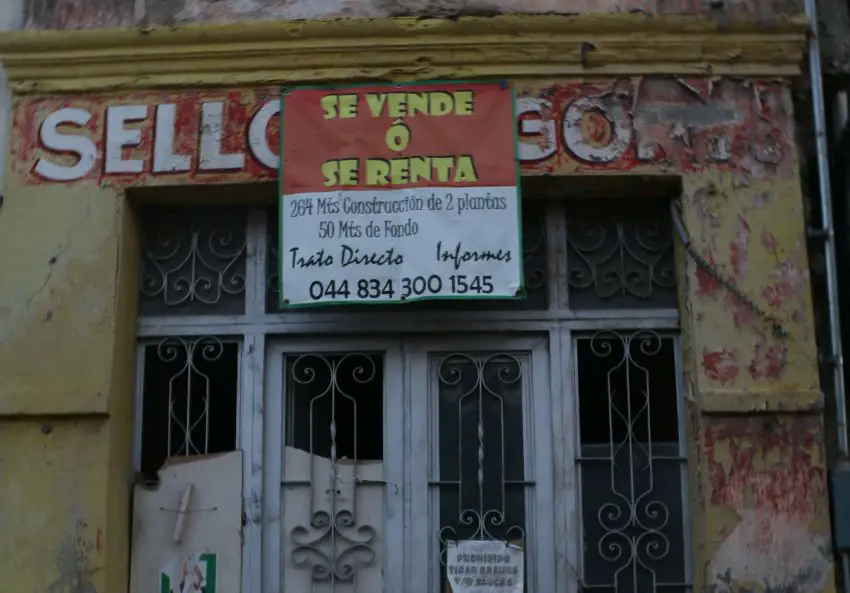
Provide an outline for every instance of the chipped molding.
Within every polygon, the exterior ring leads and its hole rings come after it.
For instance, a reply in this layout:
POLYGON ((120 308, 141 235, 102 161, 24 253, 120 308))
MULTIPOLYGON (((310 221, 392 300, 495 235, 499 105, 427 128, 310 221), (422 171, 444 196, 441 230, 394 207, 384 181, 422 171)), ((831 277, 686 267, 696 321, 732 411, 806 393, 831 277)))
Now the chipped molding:
POLYGON ((555 15, 476 17, 455 19, 348 19, 332 21, 269 21, 219 25, 202 24, 176 28, 87 30, 81 31, 20 31, 0 34, 0 55, 15 94, 168 88, 194 86, 206 87, 345 80, 402 80, 499 76, 549 78, 558 76, 685 75, 795 76, 799 74, 809 24, 804 16, 776 18, 771 24, 742 21, 720 23, 701 16, 621 14, 587 14, 578 16, 555 15))

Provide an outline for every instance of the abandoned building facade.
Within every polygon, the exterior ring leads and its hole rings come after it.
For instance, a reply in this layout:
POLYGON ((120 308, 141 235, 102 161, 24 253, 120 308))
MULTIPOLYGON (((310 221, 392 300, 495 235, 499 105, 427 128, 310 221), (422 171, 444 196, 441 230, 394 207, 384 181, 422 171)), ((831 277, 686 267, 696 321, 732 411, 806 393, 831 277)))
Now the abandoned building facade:
POLYGON ((505 567, 488 577, 502 591, 540 593, 829 592, 844 586, 841 528, 831 526, 830 473, 847 457, 839 312, 841 292, 835 242, 835 202, 847 189, 837 155, 846 121, 847 50, 834 33, 847 23, 846 5, 808 0, 316 0, 13 0, 0 9, 4 159, 0 222, 0 572, 10 593, 188 592, 190 581, 208 593, 423 593, 475 591, 457 542, 502 541, 505 567), (304 85, 384 85, 495 80, 510 89, 520 182, 522 299, 435 300, 385 305, 289 307, 280 293, 284 259, 279 202, 281 146, 312 143, 309 126, 282 125, 281 94, 304 85))

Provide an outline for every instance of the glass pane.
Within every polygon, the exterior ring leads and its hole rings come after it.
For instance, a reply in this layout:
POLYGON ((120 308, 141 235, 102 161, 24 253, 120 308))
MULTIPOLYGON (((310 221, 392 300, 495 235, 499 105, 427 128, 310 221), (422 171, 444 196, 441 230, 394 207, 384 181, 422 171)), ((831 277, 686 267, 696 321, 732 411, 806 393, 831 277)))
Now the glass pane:
POLYGON ((246 235, 247 229, 247 209, 215 207, 207 208, 168 208, 153 207, 144 209, 142 216, 142 252, 140 294, 140 315, 155 315, 238 314, 244 312, 246 235))
POLYGON ((687 543, 684 538, 683 477, 684 460, 680 454, 674 339, 646 331, 631 333, 604 331, 577 339, 578 381, 580 412, 583 555, 583 589, 611 593, 653 593, 657 591, 685 591, 687 587, 686 557, 687 543))
MULTIPOLYGON (((523 204, 523 240, 524 278, 526 289, 526 298, 511 300, 454 300, 424 301, 399 305, 391 305, 395 310, 410 311, 485 310, 545 310, 548 305, 548 276, 546 231, 544 203, 539 201, 531 201, 523 204)), ((269 209, 268 219, 267 249, 269 255, 267 261, 267 310, 271 312, 280 311, 279 302, 278 208, 269 209)), ((309 310, 314 313, 327 312, 343 312, 388 310, 375 305, 343 305, 323 307, 309 310)), ((293 309, 294 313, 305 309, 293 309)))
POLYGON ((358 353, 342 354, 304 354, 287 357, 287 445, 311 453, 323 456, 335 461, 341 458, 349 460, 380 460, 383 456, 383 358, 380 354, 358 353))
POLYGON ((143 372, 143 393, 141 471, 151 473, 157 471, 168 457, 215 453, 236 450, 239 343, 223 342, 213 336, 193 339, 167 338, 156 344, 145 345, 145 360, 143 372))
POLYGON ((567 255, 570 307, 574 309, 675 307, 677 303, 676 280, 671 219, 667 200, 569 200, 567 210, 567 255))
POLYGON ((510 353, 455 353, 433 359, 433 367, 437 385, 439 434, 438 450, 439 468, 439 506, 441 561, 441 591, 447 590, 445 563, 447 542, 473 539, 508 541, 523 545, 526 539, 525 509, 525 488, 531 484, 525 480, 523 398, 526 359, 510 353))
POLYGON ((383 449, 383 403, 384 381, 383 355, 376 353, 308 353, 289 355, 285 357, 286 415, 283 504, 284 556, 284 589, 317 593, 369 593, 382 590, 382 529, 384 512, 383 449))

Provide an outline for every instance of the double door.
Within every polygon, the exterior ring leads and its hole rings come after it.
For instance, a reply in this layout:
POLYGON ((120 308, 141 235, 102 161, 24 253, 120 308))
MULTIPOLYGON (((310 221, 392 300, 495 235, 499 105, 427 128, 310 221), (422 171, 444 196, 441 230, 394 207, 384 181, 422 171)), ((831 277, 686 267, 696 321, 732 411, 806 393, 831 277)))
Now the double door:
POLYGON ((287 593, 443 593, 449 590, 446 579, 446 549, 449 542, 463 540, 497 540, 523 547, 525 592, 554 591, 556 549, 553 522, 553 424, 550 358, 547 337, 488 336, 484 338, 337 339, 283 340, 268 348, 269 382, 266 389, 266 416, 269 428, 279 422, 280 430, 267 430, 266 447, 281 451, 265 477, 279 487, 279 497, 267 502, 266 514, 278 517, 279 530, 266 539, 266 559, 274 565, 266 573, 266 590, 287 593))

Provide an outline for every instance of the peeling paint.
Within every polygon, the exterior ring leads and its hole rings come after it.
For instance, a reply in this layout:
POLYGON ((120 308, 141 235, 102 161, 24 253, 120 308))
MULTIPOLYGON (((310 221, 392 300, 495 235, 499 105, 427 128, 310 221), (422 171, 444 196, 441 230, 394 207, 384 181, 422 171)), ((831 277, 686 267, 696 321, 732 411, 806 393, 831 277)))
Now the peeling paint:
POLYGON ((755 326, 758 320, 758 316, 749 304, 736 296, 727 293, 724 302, 727 308, 732 312, 734 325, 739 328, 744 327, 751 327, 755 326))
POLYGON ((633 171, 694 172, 709 170, 732 171, 748 178, 780 177, 789 178, 796 174, 789 157, 793 152, 792 118, 785 104, 787 100, 784 84, 760 80, 758 96, 753 91, 753 83, 718 77, 708 84, 699 79, 678 79, 663 77, 644 77, 639 79, 620 78, 614 81, 542 87, 520 86, 518 96, 530 102, 520 114, 520 142, 540 144, 541 136, 561 141, 558 149, 538 150, 538 159, 523 162, 524 171, 551 174, 575 172, 633 171), (579 151, 572 149, 579 132, 587 135, 584 141, 596 149, 579 151), (530 124, 523 128, 523 118, 532 116, 530 124), (571 111, 580 101, 584 101, 579 112, 571 111), (772 106, 765 115, 765 102, 772 106), (765 146, 772 147, 767 156, 765 146), (596 129, 596 138, 589 133, 596 129))
POLYGON ((720 532, 722 540, 708 568, 711 591, 722 592, 738 590, 737 584, 752 584, 767 592, 780 593, 823 590, 831 575, 832 565, 828 532, 823 534, 815 527, 827 498, 822 443, 822 425, 819 417, 797 416, 774 422, 757 417, 727 418, 709 423, 703 435, 707 467, 711 486, 711 503, 732 509, 736 514, 735 525, 725 521, 720 532))
MULTIPOLYGON (((147 0, 145 12, 135 16, 149 25, 174 26, 200 22, 232 22, 240 20, 300 20, 304 19, 414 17, 451 18, 515 13, 562 14, 633 12, 649 14, 703 14, 715 18, 745 17, 767 20, 781 14, 801 13, 803 9, 801 0, 729 0, 709 3, 704 0, 382 0, 147 0)), ((26 23, 29 28, 84 28, 131 25, 134 19, 134 0, 27 0, 26 23)))
POLYGON ((772 232, 766 230, 762 232, 761 238, 761 242, 764 247, 771 252, 775 253, 778 247, 778 242, 776 238, 772 232))
MULTIPOLYGON (((524 175, 627 174, 676 174, 682 181, 681 206, 695 249, 744 293, 789 324, 792 340, 773 340, 748 303, 732 295, 711 275, 684 259, 681 308, 692 475, 695 515, 695 556, 700 569, 696 590, 784 593, 825 590, 830 572, 820 423, 816 416, 773 422, 777 406, 793 406, 795 394, 817 391, 816 349, 813 341, 804 230, 799 211, 801 196, 788 86, 779 81, 656 77, 520 82, 518 100, 521 166, 524 175), (728 418, 722 401, 735 401, 735 410, 768 412, 761 418, 728 418)), ((135 290, 134 278, 119 284, 115 261, 124 240, 123 189, 137 185, 247 183, 276 179, 275 166, 264 166, 252 151, 248 129, 262 106, 276 101, 278 88, 267 87, 19 98, 15 110, 10 189, 0 221, 0 269, 16 274, 14 285, 0 286, 0 357, 17 362, 0 387, 0 401, 11 413, 54 413, 58 410, 107 416, 110 428, 129 422, 129 412, 120 410, 125 392, 114 386, 117 326, 125 310, 114 305, 120 293, 135 290), (237 171, 152 171, 154 105, 175 104, 174 154, 197 156, 202 101, 223 101, 225 115, 219 137, 223 150, 245 153, 247 166, 237 171), (63 129, 94 139, 100 152, 89 174, 65 184, 32 177, 35 160, 50 155, 38 142, 39 127, 49 113, 65 106, 89 109, 93 117, 78 129, 63 129), (143 174, 105 176, 103 150, 106 110, 109 105, 147 105, 141 145, 126 149, 123 158, 144 160, 143 174), (51 359, 52 373, 43 373, 45 357, 51 359), (113 393, 109 409, 103 401, 113 393)), ((325 12, 355 15, 377 3, 364 0, 332 0, 313 3, 283 0, 149 2, 151 23, 315 15, 325 12)), ((49 569, 50 593, 94 593, 95 558, 118 545, 113 520, 105 511, 99 518, 87 513, 98 530, 64 538, 55 569, 49 569)), ((112 464, 91 458, 113 446, 99 441, 85 457, 101 483, 114 483, 112 464)), ((280 136, 272 122, 254 136, 274 149, 280 136)), ((51 25, 44 14, 28 26, 67 26, 76 20, 66 18, 51 25)), ((624 0, 605 0, 588 9, 603 10, 622 5, 624 0)), ((676 10, 674 2, 653 2, 649 9, 676 10)), ((83 435, 74 437, 72 451, 92 440, 83 435)), ((555 2, 528 1, 529 11, 555 2)), ((726 2, 737 11, 752 3, 726 2)), ((122 582, 118 567, 109 582, 122 582)), ((55 434, 53 425, 37 438, 55 434)), ((509 4, 498 0, 495 11, 509 4)))
POLYGON ((707 376, 714 380, 722 382, 726 382, 730 381, 736 377, 740 370, 737 359, 737 352, 733 350, 722 349, 711 351, 703 351, 703 367, 707 376))
POLYGON ((748 371, 753 378, 761 380, 774 380, 779 377, 786 364, 786 350, 782 346, 776 345, 767 346, 763 344, 756 344, 753 358, 748 366, 748 371))
POLYGON ((737 216, 737 228, 734 240, 730 244, 730 257, 732 269, 732 273, 737 277, 742 277, 747 274, 749 241, 751 232, 747 221, 740 215, 737 216))
POLYGON ((134 22, 134 0, 24 0, 24 27, 31 29, 69 29, 115 27, 131 26, 134 22))
MULTIPOLYGON (((797 172, 792 158, 792 121, 785 109, 772 108, 769 112, 771 141, 781 148, 766 168, 761 146, 768 141, 756 134, 766 104, 781 104, 787 91, 782 84, 761 80, 757 102, 752 83, 718 77, 701 95, 690 89, 700 81, 652 77, 626 78, 593 83, 519 84, 517 102, 520 161, 524 174, 608 173, 629 171, 637 173, 725 171, 743 174, 750 178, 792 178, 797 172)), ((147 182, 194 182, 221 183, 277 178, 279 142, 279 88, 186 91, 178 93, 151 92, 32 98, 15 102, 14 126, 21 139, 14 143, 14 169, 27 183, 70 182, 92 179, 118 186, 147 182), (201 157, 206 144, 222 152, 240 154, 239 167, 212 170, 201 157), (138 140, 118 148, 108 144, 109 126, 137 126, 141 133, 138 140), (120 169, 110 168, 109 154, 121 155, 125 162, 120 169), (71 139, 56 140, 59 128, 71 139), (204 117, 215 123, 203 126, 204 117)), ((728 196, 709 191, 694 197, 711 218, 727 206, 728 196)))

